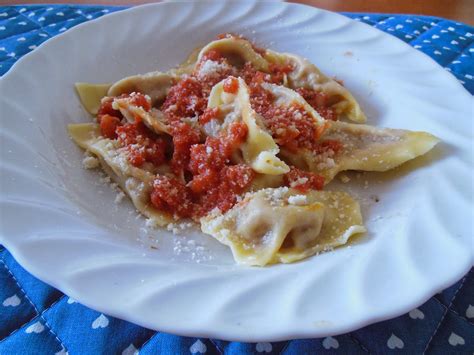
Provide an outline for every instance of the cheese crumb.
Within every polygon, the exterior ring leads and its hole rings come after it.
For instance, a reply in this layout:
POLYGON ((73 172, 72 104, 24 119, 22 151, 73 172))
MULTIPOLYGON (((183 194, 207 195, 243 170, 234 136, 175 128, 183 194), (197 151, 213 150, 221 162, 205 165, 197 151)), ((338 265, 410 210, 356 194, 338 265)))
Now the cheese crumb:
POLYGON ((117 204, 118 204, 122 202, 122 201, 125 196, 125 195, 121 190, 116 196, 114 201, 116 205, 117 204))
POLYGON ((304 195, 293 195, 288 198, 288 203, 294 205, 305 205, 307 202, 307 197, 304 195))
POLYGON ((85 169, 94 169, 98 167, 99 165, 99 160, 96 158, 92 156, 87 156, 83 159, 82 164, 85 169))
POLYGON ((157 227, 157 225, 156 221, 151 218, 147 218, 149 219, 146 219, 145 226, 148 228, 153 228, 157 227))
POLYGON ((351 179, 346 175, 341 175, 340 177, 340 181, 344 183, 348 183, 351 179))

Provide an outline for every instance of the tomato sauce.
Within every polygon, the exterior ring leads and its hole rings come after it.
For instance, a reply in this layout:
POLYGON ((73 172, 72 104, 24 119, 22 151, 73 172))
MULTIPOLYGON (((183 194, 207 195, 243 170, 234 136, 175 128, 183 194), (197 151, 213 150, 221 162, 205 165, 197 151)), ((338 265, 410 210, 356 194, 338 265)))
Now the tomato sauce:
POLYGON ((317 174, 301 170, 294 167, 291 167, 289 172, 284 176, 284 181, 286 185, 295 189, 301 192, 307 192, 311 189, 318 190, 322 190, 324 185, 324 177, 317 174))
POLYGON ((182 182, 175 178, 159 176, 155 179, 151 196, 151 202, 157 208, 168 212, 180 217, 191 217, 197 219, 207 214, 215 208, 219 208, 221 212, 225 212, 231 208, 237 200, 237 196, 246 191, 254 178, 255 174, 249 166, 243 164, 231 165, 230 159, 233 153, 245 139, 247 134, 247 126, 242 123, 233 123, 229 128, 228 133, 217 138, 207 137, 204 143, 191 145, 189 152, 190 161, 188 167, 189 171, 192 175, 192 179, 187 183, 182 182))
POLYGON ((126 149, 129 162, 134 166, 138 167, 142 166, 146 161, 158 166, 165 162, 166 158, 167 143, 164 138, 157 136, 146 127, 143 122, 136 122, 134 123, 126 123, 116 128, 116 132, 119 144, 126 149))
POLYGON ((305 88, 299 88, 295 90, 325 119, 334 121, 338 120, 338 116, 336 112, 330 106, 329 97, 326 93, 318 91, 305 88))

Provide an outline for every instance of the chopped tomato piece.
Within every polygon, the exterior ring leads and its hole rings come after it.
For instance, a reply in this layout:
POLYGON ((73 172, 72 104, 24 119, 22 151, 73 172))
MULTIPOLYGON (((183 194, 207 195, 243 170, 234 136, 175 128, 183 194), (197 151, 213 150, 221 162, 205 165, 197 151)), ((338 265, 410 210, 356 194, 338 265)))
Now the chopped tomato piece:
POLYGON ((294 167, 291 167, 290 171, 284 176, 284 180, 286 185, 295 189, 302 192, 306 192, 311 189, 318 190, 322 190, 324 183, 324 177, 314 173, 308 172, 298 169, 294 167))
POLYGON ((213 119, 219 116, 219 108, 217 107, 214 108, 206 108, 204 112, 200 117, 199 115, 199 122, 202 126, 203 125, 207 123, 213 119))
POLYGON ((149 111, 151 108, 151 100, 141 93, 134 92, 129 95, 130 101, 131 104, 137 106, 142 107, 145 111, 149 111))
POLYGON ((122 118, 122 114, 117 110, 113 109, 112 105, 114 98, 112 97, 107 97, 103 98, 97 114, 98 121, 100 124, 100 118, 101 116, 106 114, 117 117, 122 118))
POLYGON ((146 162, 150 162, 157 166, 158 166, 164 163, 166 159, 167 143, 162 137, 158 137, 153 133, 141 122, 136 122, 134 123, 128 123, 121 126, 116 129, 118 140, 122 147, 126 147, 128 152, 128 158, 131 164, 137 167, 139 167, 146 162))
POLYGON ((177 179, 159 175, 156 178, 153 183, 153 189, 150 196, 151 203, 158 209, 163 210, 180 217, 191 217, 194 207, 194 206, 190 192, 186 186, 177 179))
POLYGON ((117 137, 116 130, 120 123, 120 119, 114 116, 108 114, 104 114, 98 117, 100 117, 100 127, 101 135, 105 137, 110 139, 114 139, 117 137))
POLYGON ((230 77, 226 79, 223 84, 223 88, 224 92, 232 94, 236 94, 238 90, 239 86, 239 84, 238 80, 234 77, 230 77))

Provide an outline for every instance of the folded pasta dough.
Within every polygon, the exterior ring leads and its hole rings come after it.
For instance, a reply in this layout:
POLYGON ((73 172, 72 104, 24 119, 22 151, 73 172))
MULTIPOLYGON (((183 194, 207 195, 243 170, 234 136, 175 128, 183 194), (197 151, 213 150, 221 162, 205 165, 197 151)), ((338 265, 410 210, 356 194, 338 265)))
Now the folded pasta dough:
MULTIPOLYGON (((76 90, 85 109, 92 115, 96 115, 101 104, 101 100, 107 96, 112 97, 116 97, 122 94, 129 94, 135 92, 139 92, 150 97, 152 106, 158 106, 165 98, 174 82, 180 78, 174 74, 158 72, 152 72, 141 75, 136 75, 124 78, 113 84, 100 84, 84 83, 80 82, 75 84, 76 90)), ((154 128, 151 124, 149 128, 154 128)))
POLYGON ((331 140, 339 141, 342 145, 341 150, 335 154, 330 151, 323 154, 316 154, 308 150, 304 150, 295 154, 283 149, 281 154, 285 160, 299 168, 315 172, 325 177, 326 183, 332 180, 337 173, 347 170, 376 171, 387 171, 428 152, 439 142, 438 138, 426 132, 411 131, 398 129, 378 128, 373 126, 347 123, 343 122, 331 122, 320 141, 331 140))
MULTIPOLYGON (((128 122, 132 123, 138 121, 143 121, 145 125, 157 134, 165 133, 169 134, 170 129, 166 122, 166 120, 163 112, 153 107, 149 110, 145 110, 143 107, 135 105, 133 102, 133 92, 130 96, 123 98, 118 97, 113 99, 112 107, 117 110, 119 110, 128 122)), ((148 100, 151 106, 151 100, 148 95, 144 98, 148 100)))
POLYGON ((209 97, 208 103, 208 107, 213 108, 219 108, 219 111, 225 114, 225 117, 220 120, 220 124, 213 120, 203 127, 208 135, 215 135, 222 130, 225 130, 230 123, 242 120, 248 126, 248 133, 247 138, 240 148, 244 160, 255 171, 262 174, 275 175, 283 174, 289 171, 289 167, 281 160, 276 156, 280 149, 271 136, 266 130, 261 117, 251 108, 249 94, 247 86, 241 78, 238 78, 238 91, 234 94, 226 93, 223 89, 223 80, 214 86, 209 97), (209 126, 214 127, 211 130, 209 126))
POLYGON ((99 160, 103 169, 121 188, 130 198, 138 211, 153 221, 156 225, 163 226, 173 222, 173 217, 165 212, 158 210, 151 205, 149 198, 154 178, 156 174, 163 171, 152 166, 144 164, 143 168, 139 168, 135 167, 129 163, 124 151, 119 148, 114 140, 106 139, 100 136, 100 130, 97 124, 89 123, 84 124, 68 124, 68 131, 72 139, 82 148, 96 156, 99 160))
POLYGON ((98 111, 101 104, 101 99, 106 96, 111 84, 95 84, 80 82, 75 83, 75 87, 78 94, 81 102, 86 111, 93 115, 96 115, 98 111))
POLYGON ((139 92, 150 97, 152 106, 157 106, 164 100, 171 87, 179 77, 173 74, 156 71, 140 75, 129 76, 118 81, 111 86, 106 95, 115 97, 124 94, 129 94, 135 92, 139 92))
POLYGON ((242 201, 224 214, 209 215, 201 219, 201 227, 203 232, 211 235, 224 244, 230 247, 236 261, 241 264, 261 266, 278 262, 287 263, 293 262, 332 248, 345 244, 352 235, 365 232, 358 203, 347 194, 343 192, 317 191, 312 190, 306 194, 302 194, 295 190, 284 187, 275 189, 269 188, 247 194, 242 201))
POLYGON ((313 120, 315 126, 321 126, 321 132, 326 124, 326 120, 320 116, 320 114, 311 106, 306 102, 302 96, 293 90, 283 86, 267 83, 262 83, 261 86, 266 90, 270 92, 274 95, 275 99, 274 105, 279 106, 290 106, 294 104, 300 105, 310 116, 313 120))
POLYGON ((197 58, 197 62, 199 62, 205 54, 211 50, 216 50, 225 57, 226 57, 231 65, 238 67, 242 67, 246 62, 250 62, 255 69, 265 72, 268 72, 269 68, 269 64, 267 60, 254 50, 251 43, 244 39, 233 37, 213 41, 201 49, 197 58))
POLYGON ((294 54, 284 53, 279 53, 267 49, 265 57, 269 62, 283 64, 290 64, 294 69, 287 74, 287 85, 292 89, 304 88, 322 92, 328 95, 329 107, 333 109, 337 114, 346 116, 349 120, 360 123, 366 122, 366 117, 358 103, 350 92, 342 85, 335 80, 328 77, 319 70, 316 66, 306 59, 294 54))
POLYGON ((362 123, 366 121, 366 117, 358 103, 348 89, 343 86, 335 80, 330 78, 325 75, 313 64, 301 57, 293 54, 275 52, 267 49, 263 54, 258 53, 249 41, 238 37, 229 37, 214 41, 203 47, 197 56, 195 54, 190 56, 183 67, 189 68, 194 59, 197 64, 205 54, 212 49, 217 50, 228 59, 231 64, 237 67, 241 67, 246 62, 250 62, 255 69, 269 73, 271 64, 285 65, 290 64, 294 68, 285 77, 284 81, 291 89, 304 88, 319 91, 328 95, 329 107, 333 109, 337 114, 347 116, 347 118, 358 123, 362 123))

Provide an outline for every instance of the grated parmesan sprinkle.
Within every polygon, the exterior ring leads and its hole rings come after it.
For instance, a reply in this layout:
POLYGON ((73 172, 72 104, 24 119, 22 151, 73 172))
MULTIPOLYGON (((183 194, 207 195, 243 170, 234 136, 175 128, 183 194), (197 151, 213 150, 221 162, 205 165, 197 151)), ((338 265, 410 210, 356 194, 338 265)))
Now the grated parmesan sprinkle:
POLYGON ((117 204, 121 203, 125 196, 125 195, 121 190, 116 196, 114 202, 116 204, 117 204))
POLYGON ((221 63, 210 60, 206 60, 201 66, 199 70, 198 77, 201 80, 207 77, 211 77, 219 75, 219 72, 226 71, 230 69, 231 69, 231 67, 225 63, 221 63))
POLYGON ((89 156, 84 157, 82 164, 85 169, 94 169, 98 167, 99 165, 99 161, 97 158, 87 155, 89 156))
POLYGON ((288 203, 292 205, 303 205, 307 204, 307 197, 304 195, 293 195, 288 198, 288 203))

